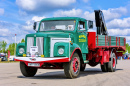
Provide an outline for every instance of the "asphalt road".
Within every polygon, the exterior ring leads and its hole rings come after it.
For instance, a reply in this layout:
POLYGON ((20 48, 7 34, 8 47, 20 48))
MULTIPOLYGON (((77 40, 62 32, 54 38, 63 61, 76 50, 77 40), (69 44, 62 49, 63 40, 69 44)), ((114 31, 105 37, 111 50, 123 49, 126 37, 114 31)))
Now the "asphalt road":
POLYGON ((33 77, 27 78, 29 77, 24 77, 21 73, 19 67, 19 63, 0 63, 0 86, 130 86, 130 60, 121 60, 123 61, 118 61, 117 69, 116 72, 106 72, 108 73, 101 72, 100 65, 98 65, 95 67, 91 67, 88 65, 86 66, 86 70, 84 72, 80 72, 80 74, 78 78, 74 79, 67 79, 64 74, 63 70, 52 69, 46 70, 48 69, 39 69, 36 75, 33 77))

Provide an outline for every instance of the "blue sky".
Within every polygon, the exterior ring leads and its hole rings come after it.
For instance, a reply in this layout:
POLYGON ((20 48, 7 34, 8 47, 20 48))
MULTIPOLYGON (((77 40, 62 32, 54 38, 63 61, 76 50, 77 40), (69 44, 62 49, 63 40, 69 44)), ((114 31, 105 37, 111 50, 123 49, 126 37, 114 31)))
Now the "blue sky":
POLYGON ((21 42, 19 41, 23 38, 25 38, 25 35, 30 33, 34 33, 32 26, 34 21, 38 21, 44 18, 51 17, 58 17, 69 16, 80 17, 85 18, 89 20, 93 20, 93 22, 95 18, 94 14, 94 10, 99 9, 101 9, 103 12, 105 17, 106 23, 108 29, 109 35, 116 36, 121 36, 126 37, 128 43, 130 44, 130 8, 130 1, 128 0, 108 0, 110 1, 104 0, 0 0, 0 41, 4 40, 5 41, 9 44, 14 42, 14 34, 17 34, 17 42, 21 42))

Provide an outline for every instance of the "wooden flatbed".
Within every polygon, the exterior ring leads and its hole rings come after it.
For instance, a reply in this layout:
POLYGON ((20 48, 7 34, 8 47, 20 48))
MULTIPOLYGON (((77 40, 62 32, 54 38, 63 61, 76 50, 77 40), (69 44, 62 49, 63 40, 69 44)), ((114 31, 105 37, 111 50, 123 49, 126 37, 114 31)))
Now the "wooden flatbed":
POLYGON ((97 48, 105 48, 103 49, 108 48, 115 48, 119 51, 125 51, 126 47, 125 48, 126 40, 124 37, 121 37, 110 36, 104 35, 96 35, 96 32, 88 32, 88 44, 89 50, 95 50, 97 48))

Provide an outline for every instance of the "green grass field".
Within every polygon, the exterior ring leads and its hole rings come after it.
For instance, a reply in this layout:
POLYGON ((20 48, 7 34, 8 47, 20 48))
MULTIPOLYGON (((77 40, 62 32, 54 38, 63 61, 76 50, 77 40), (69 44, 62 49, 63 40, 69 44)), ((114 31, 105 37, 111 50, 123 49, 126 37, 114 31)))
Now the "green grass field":
POLYGON ((15 63, 20 61, 0 61, 0 63, 15 63))

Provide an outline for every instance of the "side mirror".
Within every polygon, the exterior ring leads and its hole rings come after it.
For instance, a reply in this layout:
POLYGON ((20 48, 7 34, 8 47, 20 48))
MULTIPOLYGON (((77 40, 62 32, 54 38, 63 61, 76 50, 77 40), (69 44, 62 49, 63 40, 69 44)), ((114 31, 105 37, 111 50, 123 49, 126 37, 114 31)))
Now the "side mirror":
POLYGON ((92 29, 93 27, 93 21, 88 21, 88 25, 89 29, 92 29))
POLYGON ((37 24, 37 22, 34 22, 33 29, 36 30, 37 24))

